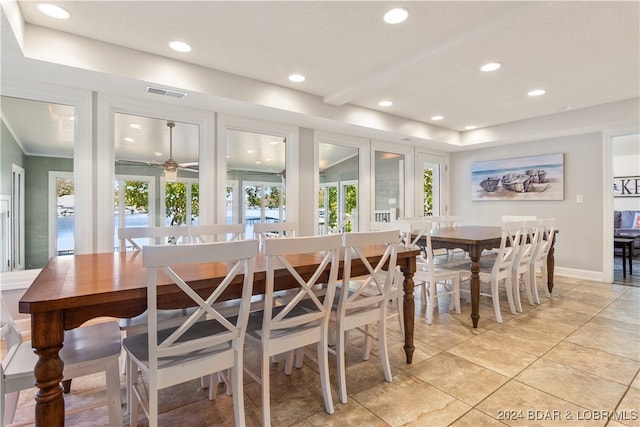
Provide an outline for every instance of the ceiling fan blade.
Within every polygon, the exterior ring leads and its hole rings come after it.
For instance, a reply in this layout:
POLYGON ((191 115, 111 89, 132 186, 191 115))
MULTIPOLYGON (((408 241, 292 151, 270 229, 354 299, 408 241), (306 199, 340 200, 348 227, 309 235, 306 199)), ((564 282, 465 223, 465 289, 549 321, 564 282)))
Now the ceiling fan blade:
POLYGON ((163 165, 162 163, 149 161, 142 161, 123 159, 116 159, 116 164, 126 165, 137 166, 143 166, 162 167, 163 165))

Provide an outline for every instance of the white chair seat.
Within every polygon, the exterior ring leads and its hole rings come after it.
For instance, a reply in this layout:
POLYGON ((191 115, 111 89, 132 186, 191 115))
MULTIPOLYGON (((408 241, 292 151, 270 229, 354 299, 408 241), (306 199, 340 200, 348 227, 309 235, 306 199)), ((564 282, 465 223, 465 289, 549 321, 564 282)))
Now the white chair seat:
MULTIPOLYGON (((226 342, 220 345, 203 349, 171 358, 162 358, 158 360, 158 369, 162 369, 181 364, 188 363, 194 360, 219 353, 230 349, 230 345, 226 342)), ((144 333, 126 338, 121 342, 126 352, 148 368, 149 362, 148 333, 144 333)), ((178 343, 196 339, 214 334, 220 333, 226 330, 219 322, 212 320, 198 322, 176 341, 178 343)), ((164 340, 177 330, 178 327, 159 330, 157 334, 159 343, 164 340)), ((235 319, 230 318, 229 320, 234 323, 235 319)))
MULTIPOLYGON (((119 369, 118 361, 121 351, 121 336, 118 324, 114 321, 107 321, 65 331, 64 336, 64 345, 58 354, 64 363, 63 378, 67 380, 105 371, 110 425, 115 426, 122 426, 121 399, 119 369)), ((35 381, 33 371, 38 358, 33 351, 30 341, 23 341, 11 347, 3 364, 3 407, 4 423, 12 423, 18 396, 13 394, 11 401, 7 403, 6 415, 4 405, 5 395, 33 388, 35 381)), ((79 411, 84 408, 73 408, 79 411)), ((14 334, 20 333, 15 329, 14 334)))
MULTIPOLYGON (((192 314, 196 310, 195 306, 190 308, 163 310, 158 310, 158 321, 161 328, 168 328, 180 325, 184 320, 184 318, 192 314)), ((126 336, 134 335, 143 333, 147 331, 148 320, 148 312, 145 312, 132 318, 123 318, 119 320, 119 328, 125 332, 126 336)))

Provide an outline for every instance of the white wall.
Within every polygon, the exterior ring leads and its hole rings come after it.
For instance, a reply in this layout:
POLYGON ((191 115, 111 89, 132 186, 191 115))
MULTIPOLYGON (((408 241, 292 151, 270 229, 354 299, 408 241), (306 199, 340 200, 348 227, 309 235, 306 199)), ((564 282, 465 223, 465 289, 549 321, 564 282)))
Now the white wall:
POLYGON ((599 133, 563 137, 468 151, 451 154, 451 214, 461 216, 461 222, 466 225, 500 225, 502 215, 534 215, 545 218, 556 218, 556 225, 559 230, 555 253, 556 265, 564 268, 599 272, 603 270, 602 257, 603 237, 602 233, 603 213, 602 198, 602 180, 603 172, 601 155, 603 136, 599 133), (556 153, 564 153, 564 201, 471 201, 471 162, 556 153), (579 194, 583 195, 583 203, 577 203, 575 197, 579 194))

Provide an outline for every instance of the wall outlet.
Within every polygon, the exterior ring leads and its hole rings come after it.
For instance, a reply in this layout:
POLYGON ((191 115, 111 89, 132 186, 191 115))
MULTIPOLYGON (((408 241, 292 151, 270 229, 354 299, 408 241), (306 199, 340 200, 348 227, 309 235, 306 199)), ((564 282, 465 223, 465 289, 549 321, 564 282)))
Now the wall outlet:
POLYGON ((576 197, 576 203, 583 203, 583 195, 581 194, 577 194, 576 197))

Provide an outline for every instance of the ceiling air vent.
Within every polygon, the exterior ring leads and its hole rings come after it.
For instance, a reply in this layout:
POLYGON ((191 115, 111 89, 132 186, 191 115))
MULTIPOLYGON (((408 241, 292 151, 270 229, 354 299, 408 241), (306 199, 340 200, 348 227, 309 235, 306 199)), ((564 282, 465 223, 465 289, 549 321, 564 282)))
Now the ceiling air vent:
POLYGON ((147 86, 146 88, 146 92, 161 95, 173 97, 178 98, 182 98, 186 97, 187 94, 183 92, 175 91, 167 89, 158 88, 147 86))

